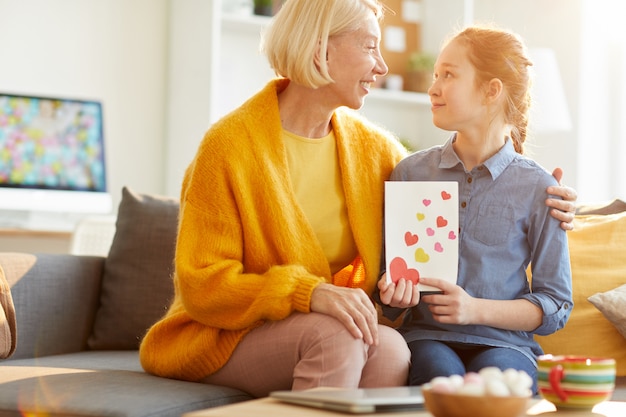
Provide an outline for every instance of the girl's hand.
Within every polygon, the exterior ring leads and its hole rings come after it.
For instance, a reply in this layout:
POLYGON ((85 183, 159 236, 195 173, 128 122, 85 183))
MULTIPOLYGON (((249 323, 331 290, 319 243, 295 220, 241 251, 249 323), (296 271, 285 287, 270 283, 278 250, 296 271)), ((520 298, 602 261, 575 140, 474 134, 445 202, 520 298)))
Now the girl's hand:
POLYGON ((420 278, 420 283, 438 288, 442 290, 444 294, 434 294, 424 295, 420 298, 429 305, 429 309, 432 314, 434 319, 438 322, 449 324, 460 324, 464 325, 474 323, 475 307, 474 309, 476 299, 468 295, 463 288, 444 280, 432 278, 420 278))
POLYGON ((420 299, 420 293, 417 285, 413 285, 412 282, 402 279, 398 280, 396 284, 387 282, 385 273, 379 281, 378 286, 381 302, 392 307, 401 308, 407 308, 412 307, 418 304, 420 299))
POLYGON ((311 297, 310 310, 332 316, 341 322, 355 338, 363 339, 366 344, 373 345, 378 345, 378 319, 377 312, 373 303, 364 291, 360 289, 342 287, 327 283, 322 283, 314 289, 311 297))

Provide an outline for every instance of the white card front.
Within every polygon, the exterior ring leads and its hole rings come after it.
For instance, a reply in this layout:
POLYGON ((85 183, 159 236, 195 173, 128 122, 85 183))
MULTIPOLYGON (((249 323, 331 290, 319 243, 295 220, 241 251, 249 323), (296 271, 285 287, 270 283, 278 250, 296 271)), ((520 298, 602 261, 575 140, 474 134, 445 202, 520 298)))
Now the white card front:
MULTIPOLYGON (((387 280, 394 283, 403 278, 418 284, 420 277, 438 278, 443 279, 456 284, 458 270, 458 236, 459 226, 458 183, 454 181, 386 181, 385 186, 385 247, 387 280)), ((420 284, 420 291, 440 291, 436 288, 420 284)))

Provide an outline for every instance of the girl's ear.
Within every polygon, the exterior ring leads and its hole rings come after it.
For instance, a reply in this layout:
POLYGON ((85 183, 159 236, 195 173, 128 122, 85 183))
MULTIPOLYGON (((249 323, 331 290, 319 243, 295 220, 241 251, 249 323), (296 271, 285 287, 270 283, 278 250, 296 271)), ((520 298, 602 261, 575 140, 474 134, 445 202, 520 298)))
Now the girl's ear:
POLYGON ((494 78, 489 81, 487 88, 487 92, 486 97, 489 102, 493 102, 497 101, 500 97, 503 91, 503 85, 501 80, 497 78, 494 78))

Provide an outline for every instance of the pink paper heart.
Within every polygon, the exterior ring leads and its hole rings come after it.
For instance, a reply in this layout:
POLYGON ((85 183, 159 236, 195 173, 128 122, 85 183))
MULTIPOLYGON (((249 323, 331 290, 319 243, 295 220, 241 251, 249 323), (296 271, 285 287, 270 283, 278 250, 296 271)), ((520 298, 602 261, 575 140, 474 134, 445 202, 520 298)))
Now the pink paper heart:
POLYGON ((448 235, 448 238, 451 240, 457 239, 455 238, 457 237, 454 231, 450 231, 448 235))
POLYGON ((423 203, 425 206, 429 206, 431 204, 431 200, 427 199, 425 199, 424 198, 423 203))
POLYGON ((426 229, 426 232, 428 236, 433 236, 435 232, 434 229, 433 229, 429 227, 429 228, 426 229))
POLYGON ((435 251, 440 253, 444 250, 442 246, 438 241, 436 244, 435 242, 434 249, 435 251))

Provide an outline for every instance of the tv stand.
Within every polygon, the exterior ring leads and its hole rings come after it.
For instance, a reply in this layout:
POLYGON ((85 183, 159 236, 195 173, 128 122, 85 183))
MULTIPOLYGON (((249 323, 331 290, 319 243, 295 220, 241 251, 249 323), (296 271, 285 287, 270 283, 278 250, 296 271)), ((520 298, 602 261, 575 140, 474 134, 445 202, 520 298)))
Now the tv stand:
POLYGON ((0 228, 0 252, 14 252, 37 253, 55 253, 66 254, 70 252, 72 233, 59 231, 32 230, 12 228, 0 228))

